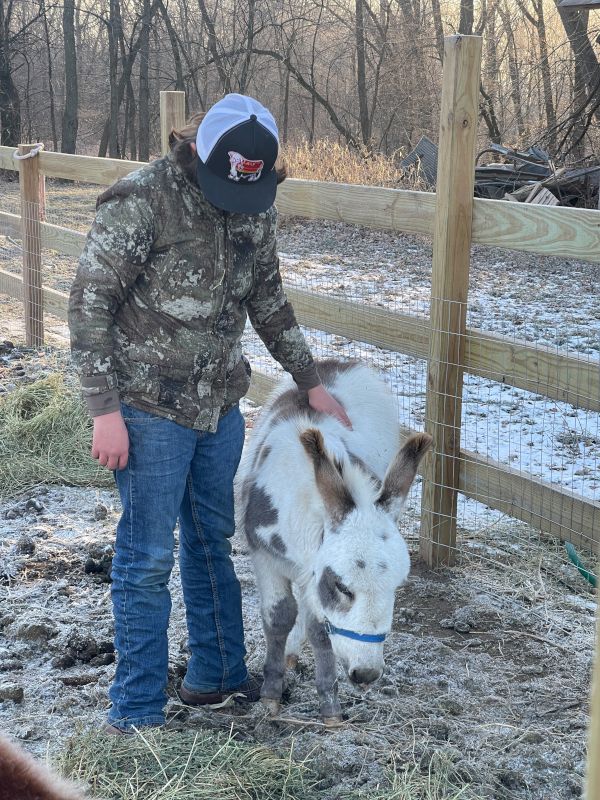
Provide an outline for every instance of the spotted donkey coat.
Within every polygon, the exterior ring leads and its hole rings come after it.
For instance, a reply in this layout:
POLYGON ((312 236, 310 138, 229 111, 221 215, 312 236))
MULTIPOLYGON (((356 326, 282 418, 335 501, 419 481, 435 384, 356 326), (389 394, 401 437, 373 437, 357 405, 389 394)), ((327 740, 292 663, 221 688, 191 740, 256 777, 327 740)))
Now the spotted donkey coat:
POLYGON ((337 697, 336 656, 352 682, 365 686, 380 677, 383 669, 383 635, 391 629, 395 589, 406 580, 410 565, 407 548, 396 523, 420 461, 432 442, 428 434, 414 434, 401 446, 397 414, 392 395, 373 372, 358 363, 321 362, 318 370, 324 385, 344 405, 354 429, 346 429, 336 419, 313 411, 291 382, 284 382, 267 403, 244 457, 238 476, 238 524, 244 531, 252 553, 258 587, 267 646, 262 699, 274 714, 279 712, 286 655, 290 666, 296 663, 300 646, 307 635, 314 652, 321 717, 329 724, 338 723, 342 711, 337 697))

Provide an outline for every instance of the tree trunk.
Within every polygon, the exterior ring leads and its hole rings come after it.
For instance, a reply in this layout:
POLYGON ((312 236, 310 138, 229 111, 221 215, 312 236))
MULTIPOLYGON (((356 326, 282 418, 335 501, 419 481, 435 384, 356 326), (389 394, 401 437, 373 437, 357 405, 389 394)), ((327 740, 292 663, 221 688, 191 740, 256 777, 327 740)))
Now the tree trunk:
POLYGON ((473 33, 474 12, 473 5, 473 0, 460 0, 460 9, 459 34, 466 35, 472 35, 473 33))
POLYGON ((119 0, 110 0, 110 14, 108 30, 109 48, 109 74, 110 102, 108 147, 109 157, 117 159, 120 155, 118 129, 120 101, 118 89, 118 52, 121 35, 121 22, 119 0))
POLYGON ((64 0, 63 11, 63 28, 65 72, 65 98, 62 121, 61 146, 61 153, 75 153, 78 128, 78 82, 74 19, 75 11, 75 0, 64 0))
POLYGON ((440 0, 432 0, 432 10, 435 33, 436 47, 441 63, 443 63, 444 51, 444 34, 443 23, 440 4, 440 0))
POLYGON ((176 78, 175 91, 185 91, 185 86, 179 45, 178 40, 177 33, 172 23, 164 3, 160 0, 158 7, 166 27, 170 42, 173 56, 176 78))
POLYGON ((480 104, 480 111, 488 129, 489 135, 493 143, 501 144, 502 140, 502 137, 495 111, 492 98, 485 90, 482 83, 480 83, 480 93, 484 99, 480 104))
POLYGON ((487 30, 487 34, 485 42, 485 57, 484 72, 486 84, 489 89, 491 94, 495 95, 499 73, 497 50, 496 15, 496 8, 494 4, 490 4, 488 9, 487 30))
POLYGON ((550 135, 548 142, 551 152, 554 152, 556 148, 556 115, 553 97, 551 76, 543 6, 543 0, 534 0, 534 4, 537 14, 537 23, 536 27, 540 52, 540 67, 542 74, 543 92, 547 126, 550 131, 550 135))
POLYGON ((144 161, 149 161, 150 153, 150 147, 149 143, 150 133, 149 90, 150 31, 151 20, 150 15, 150 0, 143 0, 142 27, 140 38, 139 92, 138 105, 138 128, 139 160, 144 161))
POLYGON ((366 81, 366 64, 364 23, 363 4, 364 0, 355 0, 355 31, 357 63, 357 87, 359 107, 359 115, 362 141, 365 147, 369 147, 370 139, 370 130, 366 81))
POLYGON ((136 103, 135 96, 131 79, 127 80, 127 89, 125 119, 125 124, 123 134, 123 147, 124 151, 123 156, 126 156, 127 144, 129 141, 129 158, 133 160, 137 160, 137 146, 135 129, 136 113, 136 103))
POLYGON ((525 135, 525 125, 523 115, 519 68, 516 45, 513 26, 509 11, 498 4, 498 11, 503 22, 507 39, 507 46, 509 66, 509 74, 511 89, 511 97, 513 105, 519 139, 523 139, 525 135))
MULTIPOLYGON (((581 78, 584 82, 589 97, 597 93, 600 82, 600 66, 587 32, 589 11, 585 10, 574 11, 563 8, 558 8, 562 23, 569 40, 575 61, 581 78)), ((597 121, 600 121, 600 109, 596 109, 594 115, 597 121)), ((574 93, 578 93, 579 87, 574 93)))
POLYGON ((247 43, 247 52, 243 62, 239 85, 239 91, 241 94, 245 94, 250 68, 251 59, 254 40, 255 3, 255 0, 248 0, 248 20, 247 43))
POLYGON ((290 72, 286 66, 285 89, 284 93, 282 132, 281 130, 282 138, 282 144, 287 144, 288 140, 289 114, 289 100, 290 78, 290 72))
POLYGON ((0 52, 0 141, 1 145, 16 146, 19 144, 21 127, 20 100, 17 90, 12 80, 10 64, 5 60, 4 56, 0 52))
POLYGON ((40 6, 42 11, 45 37, 46 52, 47 58, 48 80, 50 111, 51 132, 54 152, 58 151, 58 142, 56 122, 55 95, 54 91, 53 78, 52 51, 51 53, 49 29, 45 4, 45 0, 41 0, 40 6))
MULTIPOLYGON (((115 98, 116 116, 118 115, 125 93, 128 83, 131 79, 132 69, 139 50, 141 46, 142 33, 140 29, 138 37, 130 47, 129 52, 123 59, 123 68, 114 91, 115 98)), ((113 121, 112 114, 106 121, 100 142, 98 156, 105 157, 109 143, 113 121)), ((160 0, 154 0, 150 9, 150 14, 151 18, 155 14, 160 0)), ((113 100, 111 93, 111 112, 113 100)), ((110 25, 109 27, 109 36, 110 34, 110 25)))
POLYGON ((4 0, 0 0, 0 144, 10 146, 16 146, 20 143, 21 129, 21 121, 20 100, 18 92, 13 80, 10 46, 10 28, 12 3, 5 9, 4 0))
MULTIPOLYGON (((576 116, 571 132, 570 143, 568 151, 572 160, 577 161, 582 160, 585 155, 585 133, 584 114, 576 116)), ((576 56, 574 66, 573 107, 577 108, 583 105, 587 99, 586 84, 586 71, 583 63, 583 59, 576 56)))
POLYGON ((203 21, 206 27, 208 38, 208 47, 213 59, 222 84, 223 91, 228 94, 231 90, 231 83, 230 78, 225 67, 224 59, 219 50, 216 32, 214 24, 207 10, 204 0, 197 0, 203 21))

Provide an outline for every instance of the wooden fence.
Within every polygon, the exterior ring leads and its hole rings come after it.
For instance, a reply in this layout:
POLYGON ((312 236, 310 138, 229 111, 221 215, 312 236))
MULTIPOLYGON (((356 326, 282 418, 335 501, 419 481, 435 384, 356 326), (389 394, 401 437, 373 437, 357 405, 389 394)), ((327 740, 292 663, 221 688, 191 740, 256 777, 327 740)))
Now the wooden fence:
MULTIPOLYGON (((516 470, 460 447, 462 376, 464 371, 594 411, 600 411, 600 364, 572 355, 557 355, 551 348, 537 347, 506 337, 468 329, 465 320, 471 242, 600 263, 600 212, 473 199, 474 164, 481 38, 457 36, 446 39, 440 132, 440 170, 436 194, 289 179, 279 189, 277 202, 280 213, 339 221, 434 237, 431 320, 376 308, 357 308, 354 304, 291 287, 287 289, 300 323, 309 327, 428 360, 426 428, 434 436, 435 451, 425 462, 420 551, 429 564, 453 563, 456 552, 456 497, 458 492, 578 546, 600 552, 600 504, 545 481, 524 476, 516 470)), ((0 212, 0 226, 11 235, 24 238, 24 279, 0 269, 0 291, 25 300, 28 341, 39 344, 43 339, 43 310, 66 320, 67 295, 41 286, 41 250, 46 248, 76 257, 81 253, 85 235, 44 221, 33 212, 42 207, 39 175, 107 185, 143 165, 139 163, 47 152, 15 164, 12 148, 0 147, 0 169, 20 169, 22 216, 0 212)), ((183 93, 161 93, 162 143, 165 151, 168 129, 183 122, 184 100, 183 93)), ((273 379, 255 372, 250 396, 260 402, 272 387, 273 379)), ((21 145, 22 154, 32 146, 21 145)))

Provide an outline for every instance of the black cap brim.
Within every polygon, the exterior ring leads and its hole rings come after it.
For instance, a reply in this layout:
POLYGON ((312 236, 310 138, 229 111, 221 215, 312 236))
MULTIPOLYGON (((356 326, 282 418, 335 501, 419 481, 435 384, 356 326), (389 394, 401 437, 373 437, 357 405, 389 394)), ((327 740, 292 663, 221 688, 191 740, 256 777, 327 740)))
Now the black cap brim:
POLYGON ((268 173, 261 176, 260 180, 253 183, 239 183, 229 179, 219 177, 198 158, 197 175, 197 182, 208 201, 216 207, 226 211, 239 213, 256 214, 267 211, 275 202, 277 187, 277 174, 274 168, 268 173))

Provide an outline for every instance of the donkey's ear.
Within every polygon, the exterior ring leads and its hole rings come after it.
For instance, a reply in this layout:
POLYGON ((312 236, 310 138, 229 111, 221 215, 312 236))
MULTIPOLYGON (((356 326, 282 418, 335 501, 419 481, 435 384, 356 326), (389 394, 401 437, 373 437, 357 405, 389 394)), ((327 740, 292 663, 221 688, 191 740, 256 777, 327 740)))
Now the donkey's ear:
POLYGON ((388 470, 384 479, 380 494, 376 501, 376 505, 393 514, 399 513, 416 475, 418 466, 424 456, 434 440, 428 433, 419 433, 408 438, 395 457, 388 470))
POLYGON ((335 523, 339 524, 355 507, 354 501, 341 476, 341 469, 340 465, 335 465, 325 450, 322 434, 316 429, 309 429, 300 434, 300 440, 314 468, 316 484, 330 516, 335 523))

